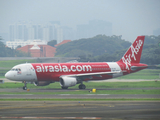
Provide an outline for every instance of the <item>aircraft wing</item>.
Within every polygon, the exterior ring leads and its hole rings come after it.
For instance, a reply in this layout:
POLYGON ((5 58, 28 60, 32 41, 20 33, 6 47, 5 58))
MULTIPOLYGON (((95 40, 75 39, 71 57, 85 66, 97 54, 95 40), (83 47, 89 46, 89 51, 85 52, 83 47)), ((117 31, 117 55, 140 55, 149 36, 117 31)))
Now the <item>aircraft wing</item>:
MULTIPOLYGON (((90 73, 76 74, 69 75, 65 75, 63 76, 74 77, 84 77, 91 76, 104 75, 109 75, 122 73, 123 72, 127 72, 125 71, 118 71, 114 72, 100 72, 90 73)), ((61 77, 62 77, 62 76, 61 75, 61 77)))

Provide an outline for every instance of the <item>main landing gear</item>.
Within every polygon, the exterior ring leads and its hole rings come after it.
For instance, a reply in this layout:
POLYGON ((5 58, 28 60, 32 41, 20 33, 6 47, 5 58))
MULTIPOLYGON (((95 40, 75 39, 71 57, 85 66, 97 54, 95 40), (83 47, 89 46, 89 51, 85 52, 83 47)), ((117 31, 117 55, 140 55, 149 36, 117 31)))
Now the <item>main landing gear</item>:
POLYGON ((68 89, 68 87, 63 87, 63 86, 60 88, 64 89, 68 89))
POLYGON ((79 89, 85 89, 86 87, 84 84, 80 84, 79 87, 79 89))
MULTIPOLYGON (((85 89, 87 87, 83 84, 80 84, 79 87, 79 89, 85 89)), ((60 88, 64 89, 68 89, 68 87, 63 87, 63 86, 60 88)), ((25 87, 25 86, 24 85, 24 87, 25 87)))
POLYGON ((27 83, 25 81, 23 82, 25 86, 23 86, 23 90, 27 90, 27 85, 26 87, 27 83))

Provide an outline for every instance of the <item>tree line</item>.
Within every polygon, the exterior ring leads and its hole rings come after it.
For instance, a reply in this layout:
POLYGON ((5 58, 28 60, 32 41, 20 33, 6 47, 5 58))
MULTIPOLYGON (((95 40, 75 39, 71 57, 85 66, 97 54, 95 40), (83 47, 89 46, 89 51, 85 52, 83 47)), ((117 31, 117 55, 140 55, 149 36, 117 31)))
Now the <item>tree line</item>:
MULTIPOLYGON (((122 39, 122 36, 118 36, 112 35, 114 36, 97 35, 97 36, 90 38, 85 39, 85 38, 77 40, 72 41, 65 44, 63 44, 57 47, 56 57, 80 57, 79 62, 111 62, 120 60, 132 43, 129 42, 122 39)), ((141 63, 144 63, 149 65, 160 64, 160 34, 159 36, 155 36, 151 35, 152 36, 147 36, 146 35, 141 58, 141 63)), ((31 55, 27 53, 22 52, 15 49, 13 49, 6 47, 2 41, 2 39, 0 36, 0 57, 31 57, 31 55)), ((47 44, 51 44, 53 47, 56 43, 56 42, 55 40, 52 41, 47 44)))
POLYGON ((118 50, 122 50, 131 45, 131 43, 122 39, 121 40, 121 36, 112 36, 98 35, 92 38, 89 38, 85 39, 85 38, 77 40, 72 41, 62 45, 58 46, 56 50, 56 56, 71 57, 87 56, 96 56, 106 54, 104 53, 112 54, 116 51, 118 50))
MULTIPOLYGON (((114 62, 120 60, 132 43, 129 42, 122 39, 121 40, 121 36, 111 36, 99 35, 92 38, 78 40, 67 43, 58 47, 57 50, 56 56, 71 57, 80 57, 79 62, 114 62)), ((153 36, 147 36, 146 35, 141 58, 141 63, 144 63, 149 65, 160 64, 160 34, 159 36, 155 36, 151 35, 153 36)))

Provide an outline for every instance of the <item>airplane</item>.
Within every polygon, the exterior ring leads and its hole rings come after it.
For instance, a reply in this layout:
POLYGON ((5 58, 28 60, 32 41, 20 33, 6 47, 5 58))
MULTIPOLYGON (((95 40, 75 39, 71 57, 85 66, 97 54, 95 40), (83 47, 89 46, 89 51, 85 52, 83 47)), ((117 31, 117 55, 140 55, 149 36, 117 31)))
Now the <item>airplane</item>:
POLYGON ((119 61, 115 62, 88 62, 80 63, 82 62, 74 63, 30 63, 20 64, 15 66, 9 71, 5 74, 5 77, 10 80, 15 81, 22 81, 24 84, 23 90, 27 90, 27 83, 34 83, 35 86, 45 86, 55 82, 60 82, 60 85, 62 89, 68 89, 68 87, 71 87, 77 85, 75 84, 80 84, 78 89, 84 89, 87 87, 82 83, 85 81, 105 80, 125 75, 139 71, 148 67, 148 65, 140 63, 140 60, 144 42, 145 38, 145 36, 138 36, 137 38, 130 47, 124 55, 119 61))

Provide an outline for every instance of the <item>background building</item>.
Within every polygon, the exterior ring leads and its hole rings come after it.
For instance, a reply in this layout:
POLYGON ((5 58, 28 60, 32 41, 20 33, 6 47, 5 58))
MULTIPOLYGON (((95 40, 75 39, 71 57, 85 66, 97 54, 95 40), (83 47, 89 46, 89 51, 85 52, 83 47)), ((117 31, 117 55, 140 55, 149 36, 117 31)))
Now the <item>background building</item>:
POLYGON ((104 21, 100 20, 92 20, 91 22, 90 20, 88 24, 77 25, 77 39, 84 38, 94 37, 95 36, 99 34, 104 34, 108 36, 111 36, 112 34, 112 24, 109 22, 104 21))
POLYGON ((31 54, 32 57, 54 57, 54 56, 56 52, 56 47, 60 45, 64 44, 71 41, 72 40, 65 40, 58 44, 53 47, 48 45, 44 42, 40 40, 36 40, 28 42, 29 44, 24 46, 20 48, 17 48, 17 50, 30 54, 31 54))
POLYGON ((9 41, 16 41, 17 39, 20 40, 24 41, 31 40, 39 39, 43 41, 57 40, 57 43, 59 43, 63 41, 63 30, 61 26, 60 27, 60 22, 56 21, 51 21, 51 22, 45 25, 42 25, 38 24, 38 25, 31 23, 33 22, 28 23, 24 22, 19 22, 15 24, 9 25, 9 41))
POLYGON ((6 46, 11 48, 14 49, 15 49, 19 46, 24 47, 22 46, 31 45, 36 45, 34 44, 41 45, 47 45, 47 42, 46 41, 36 40, 30 40, 24 41, 16 39, 15 41, 8 41, 6 42, 6 46))
POLYGON ((11 48, 15 48, 14 49, 19 45, 23 46, 29 44, 30 41, 36 40, 40 40, 45 42, 46 43, 49 41, 53 40, 57 40, 57 44, 61 43, 64 39, 67 40, 74 40, 84 38, 88 38, 93 37, 99 34, 104 34, 108 36, 111 36, 112 34, 112 24, 109 22, 104 21, 100 20, 93 20, 88 23, 89 24, 77 25, 77 30, 73 30, 72 28, 65 26, 66 27, 61 26, 59 21, 50 21, 49 23, 45 24, 33 24, 32 20, 31 22, 29 22, 21 21, 17 23, 13 24, 9 26, 9 41, 6 42, 6 45, 11 48), (29 39, 29 42, 28 41, 29 39))
POLYGON ((27 46, 23 46, 23 47, 16 49, 22 51, 26 53, 31 54, 32 57, 54 57, 56 50, 57 49, 53 47, 48 45, 25 45, 27 46))

